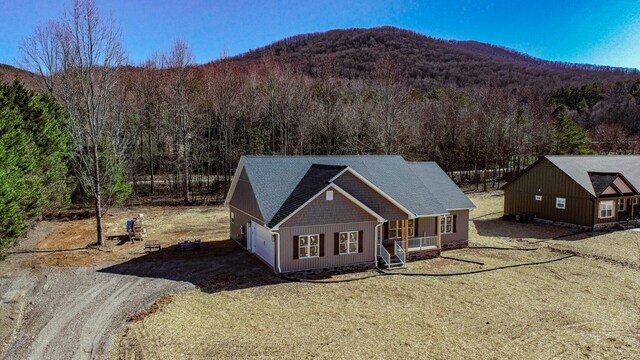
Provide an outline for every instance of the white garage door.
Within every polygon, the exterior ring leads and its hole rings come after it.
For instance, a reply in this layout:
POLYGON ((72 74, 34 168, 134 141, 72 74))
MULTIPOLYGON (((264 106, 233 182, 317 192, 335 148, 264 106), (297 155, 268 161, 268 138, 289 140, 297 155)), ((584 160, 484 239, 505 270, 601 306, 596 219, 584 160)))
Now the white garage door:
POLYGON ((252 221, 251 224, 251 229, 250 233, 251 237, 251 251, 258 256, 267 263, 272 266, 274 265, 274 243, 272 239, 272 235, 268 229, 252 221))

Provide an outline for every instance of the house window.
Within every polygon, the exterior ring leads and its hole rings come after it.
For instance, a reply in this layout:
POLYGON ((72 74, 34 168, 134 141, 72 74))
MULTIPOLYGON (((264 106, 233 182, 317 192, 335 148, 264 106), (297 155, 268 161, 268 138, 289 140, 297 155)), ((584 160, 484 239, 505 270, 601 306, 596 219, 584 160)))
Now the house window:
POLYGON ((330 201, 333 200, 333 191, 329 190, 330 191, 326 191, 326 200, 330 201))
POLYGON ((235 217, 234 212, 231 212, 230 214, 231 220, 232 225, 235 221, 235 217))
POLYGON ((637 205, 639 202, 638 203, 639 199, 637 198, 633 198, 632 200, 632 204, 635 205, 637 205))
POLYGON ((542 196, 540 195, 535 195, 535 200, 538 201, 542 201, 542 196))
POLYGON ((453 215, 447 215, 441 217, 441 234, 449 234, 453 233, 453 215))
POLYGON ((352 231, 348 232, 339 232, 339 255, 358 253, 358 231, 352 231))
MULTIPOLYGON (((389 239, 400 238, 402 235, 402 220, 393 220, 388 222, 389 230, 389 239)), ((408 222, 409 237, 415 237, 415 232, 414 219, 410 219, 408 222)))
POLYGON ((565 209, 566 207, 566 199, 564 198, 557 197, 556 200, 556 208, 561 209, 565 209))
POLYGON ((613 201, 603 201, 599 203, 599 217, 600 219, 611 218, 613 217, 613 201))
POLYGON ((310 235, 299 235, 299 259, 308 258, 314 258, 319 257, 319 234, 314 234, 310 235))
POLYGON ((618 212, 624 212, 626 209, 626 203, 624 199, 619 199, 618 202, 618 212))

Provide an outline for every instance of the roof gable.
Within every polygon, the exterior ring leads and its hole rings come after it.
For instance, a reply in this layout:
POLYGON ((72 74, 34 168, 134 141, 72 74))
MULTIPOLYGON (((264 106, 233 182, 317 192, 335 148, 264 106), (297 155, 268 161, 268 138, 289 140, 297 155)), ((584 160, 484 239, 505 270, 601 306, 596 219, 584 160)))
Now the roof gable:
POLYGON ((610 186, 614 180, 618 178, 619 174, 617 173, 606 173, 592 172, 588 172, 591 183, 596 196, 600 196, 606 191, 610 194, 610 188, 614 190, 614 194, 618 192, 610 186))
POLYGON ((601 192, 600 196, 605 195, 619 195, 619 192, 611 186, 608 186, 605 190, 601 192))
POLYGON ((322 190, 329 184, 330 180, 343 171, 347 167, 342 165, 330 165, 312 164, 306 173, 291 193, 268 223, 268 227, 272 227, 278 224, 322 190))
POLYGON ((629 194, 634 193, 634 191, 620 175, 619 177, 618 177, 614 180, 612 185, 613 185, 623 194, 629 194))

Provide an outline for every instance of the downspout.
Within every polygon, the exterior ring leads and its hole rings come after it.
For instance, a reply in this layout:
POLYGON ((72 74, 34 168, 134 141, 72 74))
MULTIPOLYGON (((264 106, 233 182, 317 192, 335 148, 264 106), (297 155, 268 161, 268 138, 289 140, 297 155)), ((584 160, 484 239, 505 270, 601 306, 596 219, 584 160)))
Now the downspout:
POLYGON ((374 228, 374 236, 375 242, 374 251, 374 255, 375 266, 377 270, 378 268, 378 259, 377 261, 378 255, 378 251, 379 231, 379 227, 383 225, 383 223, 379 222, 378 223, 374 228))
POLYGON ((271 234, 276 236, 277 240, 276 241, 277 248, 276 259, 276 264, 278 273, 282 273, 280 259, 280 235, 278 232, 270 231, 271 234))

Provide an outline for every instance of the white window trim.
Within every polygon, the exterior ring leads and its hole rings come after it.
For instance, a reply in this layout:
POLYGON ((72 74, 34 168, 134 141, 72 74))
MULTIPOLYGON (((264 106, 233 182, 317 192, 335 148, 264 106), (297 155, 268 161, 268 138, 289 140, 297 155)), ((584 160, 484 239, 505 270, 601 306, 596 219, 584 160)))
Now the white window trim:
POLYGON ((535 201, 542 201, 542 195, 535 195, 535 201))
MULTIPOLYGON (((390 235, 392 230, 395 231, 397 236, 391 237, 393 236, 389 235, 389 239, 397 239, 401 238, 402 222, 404 220, 390 220, 388 223, 388 227, 389 233, 390 235), (394 223, 395 226, 392 228, 391 224, 394 223)), ((415 224, 414 219, 408 219, 409 224, 408 227, 409 237, 415 237, 415 224)))
POLYGON ((599 204, 599 208, 598 213, 599 219, 604 219, 613 218, 614 216, 613 211, 614 203, 613 199, 608 201, 601 201, 599 204), (603 217, 603 211, 605 215, 603 217))
POLYGON ((349 231, 345 232, 340 232, 339 235, 339 240, 338 245, 339 255, 345 255, 354 254, 359 252, 359 231, 349 231), (347 247, 347 251, 345 252, 340 251, 340 246, 342 242, 342 234, 346 234, 347 238, 346 241, 347 247), (349 234, 353 234, 351 233, 355 233, 355 251, 351 252, 349 249, 350 249, 350 245, 353 241, 349 239, 349 234))
POLYGON ((303 235, 298 235, 298 259, 305 259, 318 258, 320 254, 320 235, 318 234, 307 234, 303 235), (318 240, 317 245, 318 250, 317 248, 316 254, 315 256, 311 256, 311 240, 310 242, 312 236, 316 236, 318 240), (305 247, 307 251, 307 256, 301 256, 300 251, 301 248, 303 248, 300 244, 301 238, 304 238, 302 237, 307 237, 307 244, 305 247))
POLYGON ((234 224, 235 222, 235 215, 233 211, 230 212, 231 223, 234 224))
POLYGON ((441 229, 441 234, 450 234, 454 233, 453 228, 453 215, 446 215, 441 217, 441 225, 440 223, 441 229), (450 231, 446 231, 447 227, 447 223, 451 224, 450 225, 450 231))
POLYGON ((617 208, 618 212, 625 212, 626 210, 626 200, 624 199, 619 199, 617 203, 617 208), (620 207, 622 204, 622 208, 620 207))
POLYGON ((333 195, 334 195, 332 190, 327 190, 326 193, 326 200, 328 201, 332 201, 333 199, 333 195))
POLYGON ((559 209, 566 209, 566 198, 558 197, 556 197, 556 208, 559 209), (562 206, 560 206, 560 202, 562 202, 562 206))

